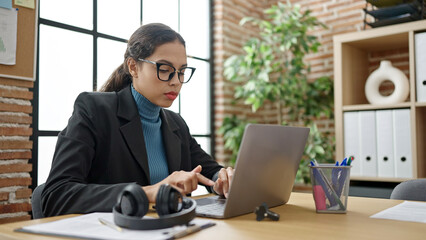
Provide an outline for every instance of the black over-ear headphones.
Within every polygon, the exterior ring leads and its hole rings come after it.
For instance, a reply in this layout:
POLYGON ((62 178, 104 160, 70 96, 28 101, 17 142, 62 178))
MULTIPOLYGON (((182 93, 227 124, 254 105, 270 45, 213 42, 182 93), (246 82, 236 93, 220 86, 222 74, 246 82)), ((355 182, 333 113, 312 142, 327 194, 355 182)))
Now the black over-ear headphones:
POLYGON ((189 198, 185 198, 174 188, 167 184, 161 185, 156 197, 156 211, 160 218, 141 219, 149 211, 149 201, 141 186, 134 184, 130 184, 124 188, 122 192, 119 195, 117 203, 113 208, 113 215, 115 224, 125 228, 141 230, 147 230, 167 228, 177 225, 181 225, 189 223, 195 216, 196 203, 195 200, 189 198))

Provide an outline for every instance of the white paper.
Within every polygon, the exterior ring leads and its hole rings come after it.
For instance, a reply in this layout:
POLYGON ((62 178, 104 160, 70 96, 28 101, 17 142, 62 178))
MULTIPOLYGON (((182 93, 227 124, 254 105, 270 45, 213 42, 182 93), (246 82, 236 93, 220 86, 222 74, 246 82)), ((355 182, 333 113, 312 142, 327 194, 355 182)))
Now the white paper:
POLYGON ((0 64, 11 65, 17 64, 16 63, 17 27, 17 10, 13 8, 9 9, 0 8, 0 64))
POLYGON ((426 202, 414 202, 404 201, 404 202, 393 207, 389 208, 369 217, 374 218, 387 219, 403 221, 426 223, 426 202))
MULTIPOLYGON (((170 239, 173 233, 175 233, 186 228, 186 226, 179 226, 170 228, 155 230, 134 230, 123 228, 121 232, 100 223, 98 218, 102 218, 112 223, 113 223, 113 213, 93 213, 46 223, 22 227, 22 230, 26 232, 45 234, 48 235, 63 236, 88 239, 108 239, 112 240, 121 239, 133 240, 148 239, 170 239)), ((212 222, 211 220, 205 219, 199 219, 197 218, 191 221, 191 224, 195 224, 201 226, 212 222)))

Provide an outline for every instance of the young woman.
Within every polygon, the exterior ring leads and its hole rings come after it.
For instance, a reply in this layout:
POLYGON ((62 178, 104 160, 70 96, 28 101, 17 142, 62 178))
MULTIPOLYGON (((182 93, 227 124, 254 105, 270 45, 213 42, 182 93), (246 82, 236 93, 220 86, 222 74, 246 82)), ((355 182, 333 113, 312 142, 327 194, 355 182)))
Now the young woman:
POLYGON ((179 190, 183 194, 189 194, 201 184, 226 197, 234 170, 230 168, 225 169, 219 165, 204 151, 190 134, 188 127, 180 115, 162 108, 171 106, 178 95, 183 84, 189 81, 196 69, 188 66, 184 40, 178 33, 165 25, 156 23, 144 25, 137 29, 128 42, 123 64, 117 68, 99 92, 85 92, 80 94, 75 101, 74 110, 66 128, 59 134, 51 170, 42 193, 42 205, 44 216, 51 216, 72 213, 110 212, 123 188, 132 183, 138 183, 146 194, 150 202, 154 202, 160 185, 167 183, 179 190))

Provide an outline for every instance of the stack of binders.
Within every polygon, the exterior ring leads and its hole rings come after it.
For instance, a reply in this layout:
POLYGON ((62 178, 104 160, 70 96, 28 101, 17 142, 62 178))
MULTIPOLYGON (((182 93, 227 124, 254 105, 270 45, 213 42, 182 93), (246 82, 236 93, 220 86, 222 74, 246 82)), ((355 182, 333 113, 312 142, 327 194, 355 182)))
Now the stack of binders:
POLYGON ((413 178, 413 171, 411 149, 410 109, 392 109, 388 110, 366 111, 344 112, 344 140, 345 156, 349 157, 354 156, 351 173, 352 176, 373 177, 396 178, 413 178))
POLYGON ((365 14, 371 16, 376 20, 373 22, 367 22, 365 18, 364 23, 374 28, 384 26, 401 23, 419 20, 426 18, 425 4, 425 0, 366 0, 366 7, 364 10, 365 14))

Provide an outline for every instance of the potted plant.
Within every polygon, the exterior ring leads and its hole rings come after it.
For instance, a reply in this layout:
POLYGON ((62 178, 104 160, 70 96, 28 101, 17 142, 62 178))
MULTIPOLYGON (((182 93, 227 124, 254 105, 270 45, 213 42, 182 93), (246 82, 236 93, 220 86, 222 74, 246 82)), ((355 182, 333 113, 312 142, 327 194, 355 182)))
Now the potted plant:
MULTIPOLYGON (((250 22, 259 28, 260 36, 247 41, 243 47, 244 54, 231 56, 224 62, 224 75, 227 80, 238 83, 235 89, 235 100, 244 100, 244 103, 250 105, 254 113, 268 101, 276 104, 277 123, 285 125, 303 125, 311 128, 310 134, 296 179, 297 182, 309 183, 309 173, 308 164, 311 158, 315 158, 320 162, 333 162, 334 146, 334 138, 328 134, 320 132, 316 125, 315 120, 321 117, 333 119, 333 83, 329 77, 322 77, 311 82, 307 77, 310 71, 310 66, 303 60, 306 54, 317 52, 320 43, 315 36, 309 35, 308 31, 316 27, 326 27, 312 16, 310 11, 301 12, 299 5, 279 3, 264 11, 266 19, 264 20, 248 17, 242 19, 240 25, 250 22), (284 109, 288 115, 289 121, 283 121, 284 109)), ((245 125, 251 120, 232 116, 224 119, 224 123, 218 132, 224 135, 225 148, 231 150, 232 154, 231 164, 234 163, 245 125)))

